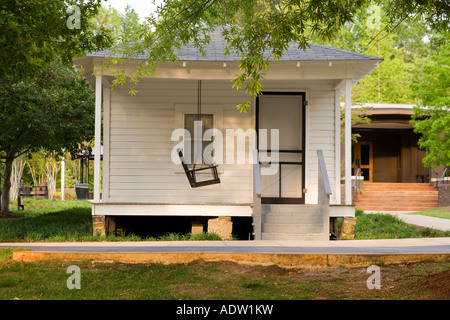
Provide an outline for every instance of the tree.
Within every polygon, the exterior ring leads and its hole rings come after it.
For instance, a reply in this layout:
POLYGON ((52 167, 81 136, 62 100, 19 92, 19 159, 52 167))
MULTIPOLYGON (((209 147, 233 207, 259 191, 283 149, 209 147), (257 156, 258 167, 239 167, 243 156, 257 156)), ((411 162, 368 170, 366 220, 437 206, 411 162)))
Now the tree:
POLYGON ((409 87, 409 83, 410 79, 408 65, 406 61, 406 56, 401 48, 395 46, 397 35, 391 32, 381 41, 363 53, 376 56, 384 59, 382 63, 376 67, 372 73, 368 75, 358 83, 352 91, 352 100, 359 102, 392 103, 413 103, 412 93, 409 87))
POLYGON ((64 150, 75 152, 81 148, 80 142, 91 140, 94 134, 94 113, 95 107, 93 94, 83 78, 72 69, 57 62, 48 67, 38 72, 33 76, 21 81, 12 80, 8 77, 0 78, 0 138, 0 158, 4 163, 5 167, 3 176, 4 180, 2 194, 1 212, 9 212, 9 198, 11 171, 13 160, 21 155, 38 150, 42 148, 50 152, 60 153, 64 150))
MULTIPOLYGON (((311 0, 307 1, 291 0, 230 0, 226 1, 208 0, 203 1, 189 0, 173 0, 165 2, 158 10, 158 20, 149 19, 150 25, 135 36, 130 36, 114 48, 112 56, 105 65, 106 68, 120 65, 121 55, 125 58, 131 58, 145 53, 147 60, 139 63, 136 73, 129 80, 136 83, 141 76, 154 74, 157 61, 177 61, 175 49, 190 42, 203 53, 209 40, 208 33, 222 26, 222 34, 227 43, 225 50, 226 54, 232 51, 236 52, 241 56, 240 68, 242 72, 234 79, 234 87, 244 89, 253 96, 259 95, 261 90, 261 81, 264 77, 264 73, 269 67, 270 58, 277 60, 292 41, 297 42, 299 49, 305 49, 308 44, 308 35, 314 35, 324 41, 330 41, 345 24, 351 22, 359 10, 366 8, 370 1, 366 0, 311 0)), ((436 28, 448 29, 448 1, 404 0, 397 1, 389 0, 386 13, 389 18, 386 29, 390 30, 413 13, 421 14, 436 28)), ((113 85, 124 83, 126 79, 124 72, 118 69, 113 85)), ((247 101, 239 106, 241 112, 248 109, 251 102, 247 101)), ((133 88, 130 93, 136 93, 133 88)))
POLYGON ((415 132, 421 134, 418 144, 421 148, 425 149, 427 153, 423 161, 426 166, 431 166, 436 167, 441 165, 446 166, 450 166, 450 69, 450 44, 448 43, 441 47, 438 54, 431 56, 422 67, 422 79, 417 83, 411 85, 413 91, 415 92, 415 96, 418 100, 418 106, 414 108, 414 113, 411 123, 413 124, 415 132))
POLYGON ((402 21, 393 29, 388 27, 391 17, 386 13, 389 7, 389 0, 384 0, 377 4, 381 5, 359 9, 351 22, 344 25, 330 43, 322 41, 313 35, 310 36, 312 42, 327 45, 346 50, 354 51, 383 58, 383 62, 352 89, 352 101, 380 103, 414 103, 414 98, 409 83, 416 80, 420 76, 422 63, 429 55, 435 52, 438 46, 435 42, 438 37, 429 24, 420 13, 412 14, 402 21))
POLYGON ((52 62, 55 58, 59 58, 67 64, 71 64, 74 56, 84 55, 88 51, 100 50, 110 45, 110 41, 103 29, 91 29, 89 23, 90 18, 97 13, 101 0, 87 0, 83 1, 67 0, 63 1, 43 0, 1 0, 0 5, 0 77, 10 76, 22 79, 37 70, 52 62))
POLYGON ((112 42, 121 41, 121 37, 125 36, 126 38, 129 34, 136 33, 139 29, 144 27, 144 24, 139 21, 139 16, 136 12, 131 6, 127 5, 125 9, 125 13, 121 13, 116 9, 110 6, 104 6, 102 5, 99 9, 97 14, 91 18, 91 23, 93 27, 96 32, 104 32, 110 37, 112 42))
POLYGON ((60 152, 62 148, 76 147, 78 142, 93 135, 93 102, 92 93, 81 78, 76 76, 72 68, 72 57, 83 55, 87 52, 101 50, 111 45, 111 39, 103 28, 91 28, 90 19, 96 15, 101 4, 101 0, 66 0, 62 1, 44 0, 1 0, 0 6, 0 158, 3 159, 4 177, 1 211, 8 211, 10 182, 12 161, 20 155, 41 148, 60 152))

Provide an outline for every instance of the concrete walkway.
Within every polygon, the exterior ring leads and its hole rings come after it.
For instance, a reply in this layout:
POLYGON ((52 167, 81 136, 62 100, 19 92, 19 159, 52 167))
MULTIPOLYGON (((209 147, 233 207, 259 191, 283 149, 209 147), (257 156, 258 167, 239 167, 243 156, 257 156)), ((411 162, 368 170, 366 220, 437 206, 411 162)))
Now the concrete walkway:
POLYGON ((232 261, 245 264, 276 265, 283 267, 317 267, 345 265, 350 267, 362 266, 406 263, 426 261, 450 261, 450 238, 422 238, 418 239, 352 240, 330 241, 207 241, 141 242, 96 242, 64 243, 0 243, 0 248, 26 248, 30 251, 15 251, 12 259, 19 261, 39 261, 53 259, 72 261, 90 260, 106 262, 141 263, 186 263, 200 259, 207 261, 232 261))
POLYGON ((409 239, 351 240, 325 241, 300 241, 278 240, 246 241, 147 241, 125 242, 64 242, 0 243, 0 248, 25 248, 31 251, 100 253, 105 252, 128 252, 132 253, 145 252, 215 252, 266 253, 343 253, 350 254, 354 253, 363 254, 415 253, 450 253, 450 238, 412 238, 409 239))
POLYGON ((308 253, 321 254, 402 254, 409 253, 413 254, 420 253, 450 253, 450 237, 448 238, 421 238, 399 239, 359 240, 315 241, 264 240, 260 241, 150 241, 128 242, 57 242, 11 243, 0 243, 0 248, 25 248, 31 251, 51 252, 112 253, 191 253, 199 252, 216 253, 265 253, 304 254, 308 253))
POLYGON ((445 231, 450 231, 450 219, 444 219, 432 217, 416 214, 408 214, 412 212, 402 211, 390 211, 386 212, 382 211, 363 211, 366 213, 378 213, 389 214, 393 215, 402 220, 406 223, 409 224, 422 227, 427 227, 438 230, 445 231))

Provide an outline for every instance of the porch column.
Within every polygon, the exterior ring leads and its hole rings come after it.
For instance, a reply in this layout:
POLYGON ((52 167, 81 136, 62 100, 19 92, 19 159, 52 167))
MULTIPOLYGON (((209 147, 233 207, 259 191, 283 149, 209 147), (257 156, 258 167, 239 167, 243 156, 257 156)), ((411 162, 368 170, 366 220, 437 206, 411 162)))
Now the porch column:
POLYGON ((352 79, 346 79, 345 84, 345 205, 352 205, 351 174, 351 161, 352 163, 351 154, 351 107, 352 103, 351 99, 352 85, 352 79))
POLYGON ((335 179, 334 186, 335 184, 334 200, 334 204, 341 204, 341 174, 342 176, 341 169, 341 112, 340 99, 341 97, 340 92, 340 88, 335 88, 335 179))
POLYGON ((100 185, 101 151, 101 128, 102 90, 102 75, 96 75, 95 98, 95 135, 94 158, 94 192, 93 203, 100 203, 100 185))

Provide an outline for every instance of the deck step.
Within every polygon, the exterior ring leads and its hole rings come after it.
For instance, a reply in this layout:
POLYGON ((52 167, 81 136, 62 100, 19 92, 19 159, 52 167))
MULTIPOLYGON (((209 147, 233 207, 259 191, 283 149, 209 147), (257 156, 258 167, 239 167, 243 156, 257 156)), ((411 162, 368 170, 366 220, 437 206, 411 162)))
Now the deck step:
POLYGON ((366 191, 428 191, 434 191, 434 188, 429 185, 430 184, 418 183, 364 183, 363 187, 365 192, 366 191))
POLYGON ((438 193, 434 188, 427 184, 419 183, 365 183, 363 186, 363 192, 360 194, 355 202, 356 208, 368 211, 421 211, 436 207, 438 206, 438 193))

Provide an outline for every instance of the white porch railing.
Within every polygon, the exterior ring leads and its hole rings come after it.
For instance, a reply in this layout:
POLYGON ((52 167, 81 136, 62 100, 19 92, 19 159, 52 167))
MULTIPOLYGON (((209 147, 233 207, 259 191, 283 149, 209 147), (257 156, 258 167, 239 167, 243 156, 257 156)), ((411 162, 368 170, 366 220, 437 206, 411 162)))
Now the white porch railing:
POLYGON ((261 208, 261 195, 262 191, 261 186, 261 173, 259 161, 259 157, 258 150, 254 148, 253 153, 253 210, 253 214, 254 240, 261 240, 262 236, 262 220, 261 213, 262 215, 261 208))
POLYGON ((318 162, 319 169, 318 180, 318 204, 319 214, 322 214, 323 218, 323 232, 325 239, 323 240, 328 240, 330 232, 330 217, 329 219, 330 198, 332 191, 328 176, 328 174, 325 163, 323 152, 322 150, 317 150, 318 162))

